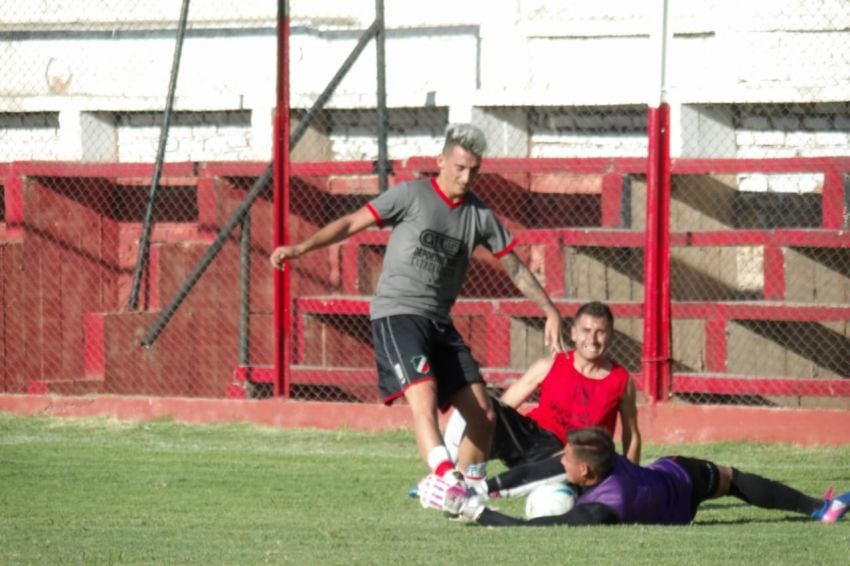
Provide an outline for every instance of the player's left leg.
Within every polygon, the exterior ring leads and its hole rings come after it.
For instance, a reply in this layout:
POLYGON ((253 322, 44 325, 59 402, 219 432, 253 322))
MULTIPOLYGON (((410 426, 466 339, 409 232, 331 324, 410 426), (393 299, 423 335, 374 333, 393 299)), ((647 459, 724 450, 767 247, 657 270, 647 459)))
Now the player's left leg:
POLYGON ((487 392, 483 383, 473 383, 455 393, 451 399, 452 404, 461 414, 466 423, 465 431, 458 448, 457 459, 457 468, 466 474, 473 476, 483 476, 487 473, 483 465, 488 460, 493 430, 495 423, 495 415, 487 392))
POLYGON ((828 504, 822 499, 809 496, 785 484, 754 474, 741 471, 735 468, 717 465, 720 479, 720 483, 716 497, 724 495, 730 495, 742 500, 748 504, 763 508, 790 511, 814 516, 828 504))
POLYGON ((460 412, 455 409, 451 413, 445 427, 443 434, 444 443, 453 461, 457 462, 458 451, 461 442, 463 438, 466 426, 466 422, 460 412))
POLYGON ((478 365, 464 341, 453 325, 434 323, 432 369, 438 377, 438 384, 440 408, 445 409, 451 404, 460 412, 466 422, 465 432, 458 449, 457 460, 457 468, 463 472, 482 477, 486 471, 482 467, 478 471, 470 470, 470 466, 482 466, 488 459, 493 429, 495 422, 495 415, 478 365))

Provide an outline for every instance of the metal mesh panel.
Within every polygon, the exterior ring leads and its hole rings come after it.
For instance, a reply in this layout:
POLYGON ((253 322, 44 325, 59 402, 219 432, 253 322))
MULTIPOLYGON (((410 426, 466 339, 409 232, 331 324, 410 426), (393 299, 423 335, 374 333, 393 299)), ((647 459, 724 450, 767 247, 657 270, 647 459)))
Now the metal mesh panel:
MULTIPOLYGON (((269 167, 273 154, 278 39, 277 2, 192 1, 181 33, 181 3, 87 0, 23 3, 0 0, 3 84, 0 88, 0 244, 3 342, 1 390, 12 392, 107 393, 209 397, 266 397, 274 394, 274 285, 269 261, 274 210, 269 167)), ((670 1, 665 94, 671 109, 672 199, 670 204, 672 396, 680 401, 847 407, 850 246, 847 241, 850 109, 847 14, 841 2, 783 0, 755 7, 720 0, 701 3, 670 1)), ((647 208, 647 100, 658 87, 653 78, 662 60, 652 41, 660 16, 654 2, 521 2, 487 8, 438 0, 426 10, 403 2, 385 2, 386 157, 392 183, 434 175, 446 124, 470 121, 485 130, 489 144, 475 192, 493 208, 519 242, 516 249, 568 320, 581 303, 594 299, 611 303, 617 320, 613 354, 648 392, 642 376, 646 293, 644 282, 647 208)), ((284 225, 294 242, 363 205, 381 191, 375 2, 292 2, 289 15, 291 153, 290 210, 284 225)), ((292 263, 291 343, 284 391, 299 399, 374 401, 378 397, 367 305, 378 278, 388 231, 373 229, 292 263)), ((516 291, 496 258, 479 248, 454 313, 455 322, 491 383, 506 384, 544 353, 541 312, 516 291)))
POLYGON ((788 0, 758 6, 735 6, 735 18, 704 18, 715 6, 678 3, 672 17, 674 35, 670 75, 681 99, 673 137, 680 156, 673 166, 671 205, 674 395, 697 401, 771 405, 848 407, 846 387, 850 374, 848 320, 848 277, 846 185, 850 107, 847 103, 849 68, 846 6, 836 2, 813 3, 788 0))
MULTIPOLYGON (((4 78, 0 99, 0 149, 3 184, 2 229, 0 243, 3 265, 3 390, 8 392, 105 393, 222 397, 234 382, 234 370, 251 355, 270 357, 269 345, 258 337, 268 334, 269 323, 240 306, 240 288, 251 294, 249 303, 270 311, 267 265, 268 237, 256 230, 241 253, 243 223, 228 235, 206 269, 197 267, 271 156, 271 117, 275 99, 276 2, 208 1, 153 3, 79 0, 74 2, 1 2, 4 20, 0 28, 4 78), (240 336, 242 319, 256 336, 240 336), (254 278, 240 277, 242 266, 251 266, 254 278), (174 303, 174 315, 163 324, 166 307, 174 303), (197 269, 199 276, 190 289, 186 279, 197 269), (184 299, 174 301, 187 288, 184 299)), ((249 218, 270 226, 269 204, 254 207, 249 218)))
MULTIPOLYGON (((645 151, 645 108, 631 100, 601 104, 527 104, 514 92, 502 101, 492 85, 515 89, 498 65, 506 13, 484 22, 476 13, 455 12, 451 24, 403 11, 389 2, 386 13, 387 151, 391 172, 388 184, 434 175, 447 124, 470 121, 484 129, 489 145, 475 191, 497 214, 519 242, 516 249, 567 318, 583 302, 595 298, 623 300, 614 312, 625 315, 618 346, 629 369, 639 372, 640 319, 633 287, 640 288, 641 257, 631 254, 613 254, 600 264, 588 230, 628 231, 632 216, 631 183, 640 181, 645 151), (592 262, 608 281, 602 294, 585 276, 592 262), (481 104, 465 100, 461 92, 474 92, 492 80, 481 104)), ((292 46, 293 130, 305 132, 292 148, 291 214, 286 221, 292 243, 302 240, 333 220, 362 206, 381 191, 374 164, 379 157, 375 57, 376 41, 370 41, 349 68, 346 63, 361 44, 375 13, 361 5, 345 12, 356 23, 347 26, 313 6, 293 10, 292 46), (330 94, 326 89, 338 79, 338 83, 330 94), (327 94, 320 111, 314 107, 327 94)), ((380 272, 389 230, 371 229, 342 243, 314 252, 291 263, 293 313, 290 379, 291 395, 310 399, 377 400, 375 363, 368 309, 380 272)), ((488 380, 500 387, 518 375, 536 358, 544 354, 541 312, 515 289, 505 271, 491 253, 478 249, 452 317, 488 380)), ((255 373, 245 381, 256 392, 256 382, 269 376, 255 373)), ((549 52, 556 46, 534 45, 549 52)))

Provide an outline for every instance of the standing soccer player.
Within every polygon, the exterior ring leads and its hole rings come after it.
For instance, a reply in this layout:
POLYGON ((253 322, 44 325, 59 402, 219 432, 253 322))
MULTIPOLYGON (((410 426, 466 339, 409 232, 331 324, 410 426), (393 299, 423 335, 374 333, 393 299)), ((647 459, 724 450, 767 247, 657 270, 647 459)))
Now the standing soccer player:
POLYGON ((466 435, 459 449, 457 465, 460 470, 472 469, 487 460, 495 418, 478 365, 451 321, 450 311, 462 287, 474 248, 482 244, 498 258, 518 289, 541 308, 546 317, 544 336, 551 351, 562 352, 561 317, 539 282, 512 250, 516 243, 494 213, 471 192, 486 148, 486 139, 479 128, 466 124, 448 127, 442 152, 437 158, 438 176, 396 185, 353 213, 333 221, 300 243, 276 248, 269 259, 276 269, 312 250, 334 244, 372 226, 392 228, 370 314, 381 396, 386 405, 403 396, 409 404, 419 453, 434 475, 452 482, 460 481, 440 433, 437 412, 454 405, 467 422, 466 435))

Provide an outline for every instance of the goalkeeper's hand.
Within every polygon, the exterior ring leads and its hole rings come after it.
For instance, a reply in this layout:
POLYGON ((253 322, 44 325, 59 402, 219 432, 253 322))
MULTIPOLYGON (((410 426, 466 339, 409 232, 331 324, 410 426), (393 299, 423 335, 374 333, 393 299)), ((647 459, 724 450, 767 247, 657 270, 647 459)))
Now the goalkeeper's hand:
POLYGON ((477 519, 484 507, 483 501, 484 497, 469 493, 464 483, 450 483, 434 474, 429 474, 420 481, 418 488, 420 503, 423 508, 431 508, 440 510, 452 516, 462 516, 469 519, 477 519))
POLYGON ((461 483, 451 483, 436 474, 431 473, 424 477, 418 484, 418 491, 420 503, 423 508, 430 508, 439 510, 448 511, 458 505, 457 501, 466 497, 466 487, 461 483))

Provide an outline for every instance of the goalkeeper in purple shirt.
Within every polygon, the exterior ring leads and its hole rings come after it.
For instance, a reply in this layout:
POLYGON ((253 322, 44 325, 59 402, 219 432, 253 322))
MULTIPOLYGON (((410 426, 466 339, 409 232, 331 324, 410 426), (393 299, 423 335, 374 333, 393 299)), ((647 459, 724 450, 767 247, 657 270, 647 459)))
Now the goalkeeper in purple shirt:
POLYGON ((432 478, 426 477, 420 484, 420 500, 424 506, 439 508, 451 514, 462 516, 488 526, 514 526, 632 524, 686 525, 692 521, 700 504, 707 500, 729 495, 757 507, 802 513, 824 523, 834 523, 844 515, 850 502, 850 491, 834 499, 829 494, 822 498, 811 497, 781 483, 709 461, 681 456, 663 457, 645 467, 636 465, 616 453, 613 440, 607 431, 597 428, 570 430, 561 462, 568 482, 578 489, 578 497, 573 508, 564 514, 524 520, 505 515, 487 507, 482 495, 464 493, 450 487, 446 489, 432 478))

